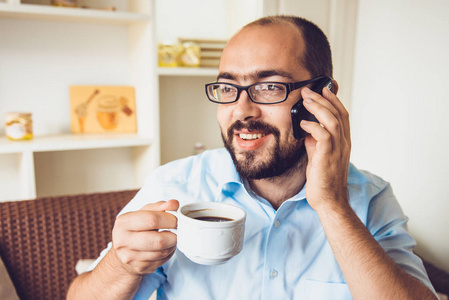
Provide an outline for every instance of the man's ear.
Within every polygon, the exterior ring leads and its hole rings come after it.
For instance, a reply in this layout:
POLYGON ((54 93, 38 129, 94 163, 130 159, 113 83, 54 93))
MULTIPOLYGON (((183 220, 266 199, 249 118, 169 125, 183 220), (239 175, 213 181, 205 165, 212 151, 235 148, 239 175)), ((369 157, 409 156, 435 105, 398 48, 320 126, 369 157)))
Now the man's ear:
POLYGON ((333 79, 332 81, 333 83, 333 90, 334 90, 333 92, 336 96, 339 88, 339 86, 336 80, 333 79))

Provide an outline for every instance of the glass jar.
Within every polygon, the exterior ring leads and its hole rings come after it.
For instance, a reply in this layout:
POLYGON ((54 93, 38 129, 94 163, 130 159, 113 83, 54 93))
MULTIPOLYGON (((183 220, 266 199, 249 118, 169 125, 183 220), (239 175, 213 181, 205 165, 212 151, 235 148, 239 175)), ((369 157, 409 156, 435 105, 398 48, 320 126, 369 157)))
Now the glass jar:
POLYGON ((52 6, 69 7, 77 7, 77 1, 75 0, 51 0, 51 4, 52 6))
POLYGON ((28 140, 33 138, 32 122, 31 113, 12 112, 6 114, 5 130, 7 137, 11 140, 28 140))
POLYGON ((198 44, 197 44, 193 42, 187 42, 183 44, 183 51, 180 56, 181 65, 185 67, 199 67, 200 65, 200 54, 201 50, 198 44))
POLYGON ((164 42, 158 44, 158 66, 161 67, 175 67, 179 66, 179 57, 183 49, 182 50, 182 45, 176 43, 164 42))
POLYGON ((110 95, 104 95, 98 99, 97 112, 97 118, 98 122, 103 129, 108 130, 112 130, 117 128, 118 122, 118 116, 120 107, 120 103, 118 98, 114 96, 110 95))

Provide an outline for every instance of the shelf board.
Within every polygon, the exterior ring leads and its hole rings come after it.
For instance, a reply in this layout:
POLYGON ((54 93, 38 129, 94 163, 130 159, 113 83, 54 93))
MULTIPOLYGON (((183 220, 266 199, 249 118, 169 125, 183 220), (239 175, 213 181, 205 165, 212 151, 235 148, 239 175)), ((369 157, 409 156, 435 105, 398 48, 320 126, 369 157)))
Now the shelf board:
POLYGON ((150 19, 149 15, 120 11, 108 11, 91 9, 75 8, 58 7, 46 5, 22 4, 16 4, 0 3, 0 17, 16 18, 39 19, 57 21, 86 22, 85 21, 100 23, 119 24, 129 24, 144 21, 149 21, 150 19))
POLYGON ((159 67, 157 70, 159 76, 212 76, 216 77, 218 74, 218 69, 216 68, 203 68, 175 67, 171 68, 167 67, 159 67))
POLYGON ((150 138, 141 137, 134 133, 132 134, 68 134, 36 137, 32 140, 26 141, 11 141, 4 137, 0 138, 0 154, 15 153, 20 153, 28 151, 35 152, 65 151, 70 150, 96 149, 125 147, 149 146, 153 143, 150 138))

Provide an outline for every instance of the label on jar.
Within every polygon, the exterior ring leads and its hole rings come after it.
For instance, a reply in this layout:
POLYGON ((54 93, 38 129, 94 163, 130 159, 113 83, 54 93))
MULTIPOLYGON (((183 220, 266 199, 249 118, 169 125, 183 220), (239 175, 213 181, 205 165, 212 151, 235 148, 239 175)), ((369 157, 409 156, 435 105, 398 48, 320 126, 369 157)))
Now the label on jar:
POLYGON ((22 124, 17 123, 13 123, 5 128, 7 136, 12 139, 16 139, 17 140, 22 139, 26 136, 27 132, 26 126, 25 126, 22 124))

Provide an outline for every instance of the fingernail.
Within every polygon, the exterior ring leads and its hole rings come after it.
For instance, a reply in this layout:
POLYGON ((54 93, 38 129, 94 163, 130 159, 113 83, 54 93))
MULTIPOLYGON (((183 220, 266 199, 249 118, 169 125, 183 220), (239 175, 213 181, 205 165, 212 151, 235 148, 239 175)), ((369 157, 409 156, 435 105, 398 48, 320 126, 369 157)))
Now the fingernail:
POLYGON ((311 103, 314 101, 312 99, 308 98, 307 97, 304 101, 307 103, 311 103))
POLYGON ((306 87, 304 87, 303 90, 304 91, 308 93, 312 92, 311 91, 310 88, 306 87))

